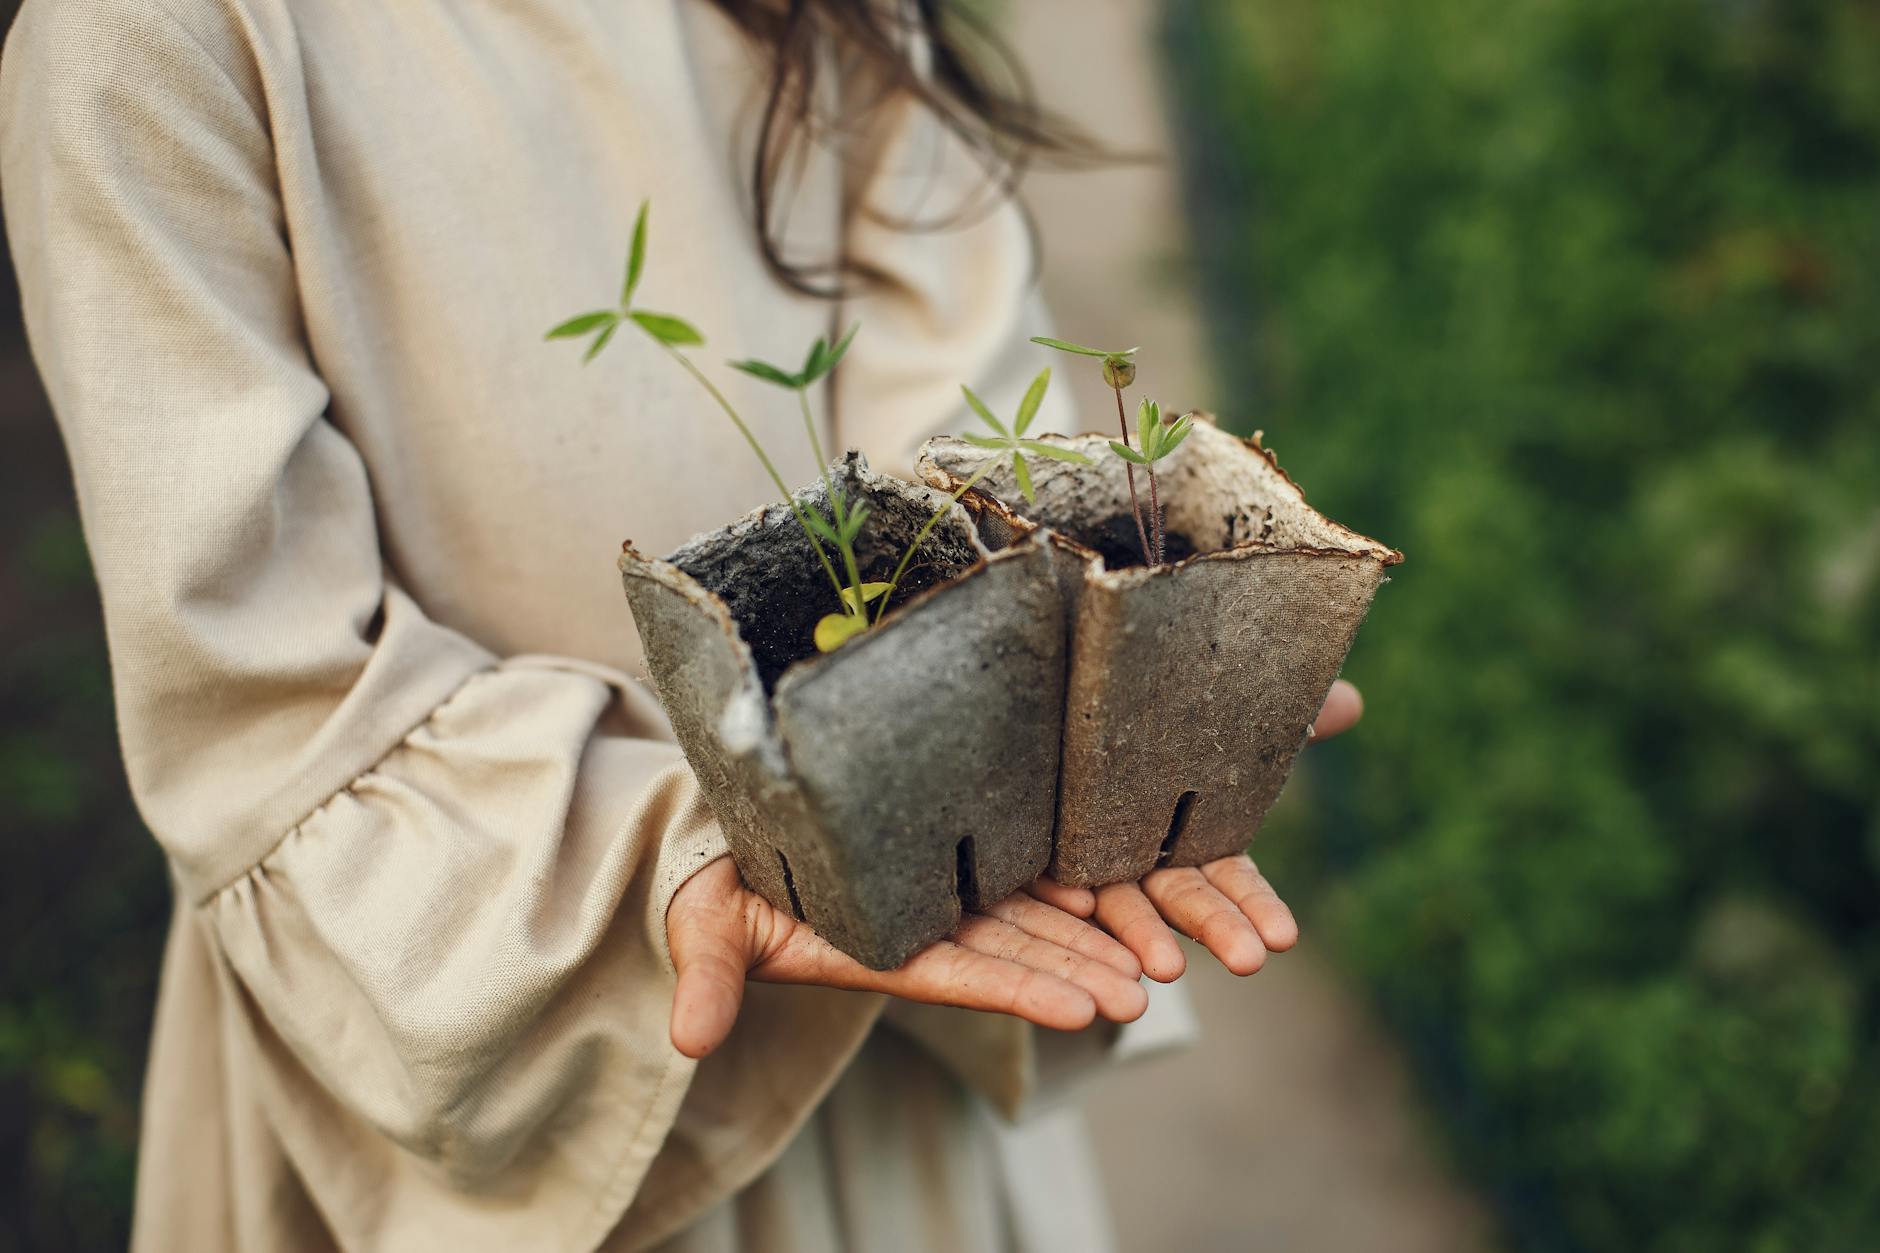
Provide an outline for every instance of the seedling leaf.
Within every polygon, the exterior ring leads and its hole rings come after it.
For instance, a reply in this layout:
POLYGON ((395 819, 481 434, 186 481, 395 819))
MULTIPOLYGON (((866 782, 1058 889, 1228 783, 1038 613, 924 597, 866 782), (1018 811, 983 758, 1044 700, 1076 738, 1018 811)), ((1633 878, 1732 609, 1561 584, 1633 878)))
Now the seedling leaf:
POLYGON ((1157 456, 1156 450, 1160 441, 1159 406, 1152 400, 1145 399, 1139 404, 1137 416, 1137 431, 1138 443, 1145 458, 1153 461, 1157 456))
POLYGON ((840 531, 842 543, 851 543, 860 532, 869 513, 867 504, 857 504, 845 519, 840 531))
POLYGON ((983 436, 970 433, 964 433, 961 438, 977 447, 990 450, 1000 451, 1010 447, 1009 440, 983 436))
POLYGON ((756 359, 727 362, 730 367, 762 380, 787 389, 795 390, 804 386, 804 381, 801 377, 791 374, 772 364, 756 359))
POLYGON ((634 226, 620 303, 623 310, 630 305, 643 273, 646 253, 648 216, 651 200, 643 200, 638 212, 634 226))
POLYGON ((1019 440, 1019 446, 1030 452, 1056 461, 1087 465, 1093 464, 1090 458, 1081 452, 1035 439, 1019 440))
POLYGON ((814 383, 831 372, 846 353, 860 327, 859 321, 831 348, 823 338, 818 338, 807 359, 801 375, 804 386, 814 383))
MULTIPOLYGON (((861 586, 861 604, 871 603, 890 590, 893 584, 882 582, 864 582, 861 586)), ((861 606, 857 604, 855 589, 851 587, 844 587, 841 593, 841 599, 851 614, 861 613, 861 606)))
POLYGON ((1183 442, 1193 429, 1193 423, 1191 418, 1184 416, 1170 426, 1164 438, 1161 451, 1165 457, 1171 453, 1183 442))
POLYGON ((692 325, 681 318, 672 315, 645 311, 633 311, 626 315, 653 338, 670 347, 704 345, 704 338, 692 325))
POLYGON ((545 339, 572 338, 587 334, 611 322, 617 322, 619 314, 611 310, 601 310, 575 316, 557 325, 546 334, 545 339))
POLYGON ((590 362, 598 355, 617 331, 620 322, 616 320, 608 323, 595 338, 583 357, 583 364, 590 362))
POLYGON ((860 328, 860 322, 854 323, 828 354, 822 373, 826 374, 834 369, 848 351, 860 328))
POLYGON ((1129 462, 1139 465, 1149 465, 1149 460, 1119 441, 1112 440, 1108 442, 1112 451, 1118 456, 1129 462))
POLYGON ((1034 505, 1036 500, 1034 488, 1028 465, 1022 453, 1013 450, 1013 467, 1017 483, 1027 502, 1034 505))
POLYGON ((832 544, 839 544, 838 536, 832 524, 817 510, 811 508, 804 510, 804 517, 809 527, 816 535, 832 544))
POLYGON ((1047 367, 1038 374, 1029 387, 1018 408, 1013 425, 1013 434, 1023 435, 1039 408, 1048 388, 1052 371, 1047 367))
POLYGON ((867 620, 863 617, 846 613, 830 613, 819 620, 813 632, 814 643, 819 652, 828 653, 835 651, 851 638, 867 629, 867 620))
POLYGON ((961 390, 969 405, 979 417, 1001 435, 1009 435, 1007 428, 969 387, 962 383, 961 390))
POLYGON ((812 345, 806 357, 800 376, 805 386, 821 377, 828 352, 827 340, 819 336, 812 345))
POLYGON ((1111 355, 1105 351, 1046 336, 1033 336, 1030 342, 1065 352, 1099 358, 1111 355))

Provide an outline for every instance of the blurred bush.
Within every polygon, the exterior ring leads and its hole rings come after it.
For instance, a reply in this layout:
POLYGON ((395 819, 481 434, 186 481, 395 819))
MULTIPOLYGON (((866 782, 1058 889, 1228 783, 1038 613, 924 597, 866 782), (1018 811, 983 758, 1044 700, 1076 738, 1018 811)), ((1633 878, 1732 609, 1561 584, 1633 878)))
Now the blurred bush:
POLYGON ((1320 925, 1406 1033, 1470 1161, 1526 1247, 1666 1250, 1880 1249, 1880 299, 1880 7, 1866 0, 1317 0, 1181 0, 1167 26, 1202 268, 1226 392, 1330 513, 1407 551, 1408 562, 1381 595, 1347 671, 1371 698, 1364 731, 1317 762, 1309 832, 1262 842, 1263 856, 1309 886, 1320 925))
POLYGON ((10 318, 0 317, 0 422, 9 450, 0 467, 0 716, 0 805, 6 873, 0 875, 0 1219, 0 1251, 122 1249, 127 1242, 140 1088, 169 895, 161 857, 136 817, 120 763, 97 595, 73 507, 63 452, 10 318))

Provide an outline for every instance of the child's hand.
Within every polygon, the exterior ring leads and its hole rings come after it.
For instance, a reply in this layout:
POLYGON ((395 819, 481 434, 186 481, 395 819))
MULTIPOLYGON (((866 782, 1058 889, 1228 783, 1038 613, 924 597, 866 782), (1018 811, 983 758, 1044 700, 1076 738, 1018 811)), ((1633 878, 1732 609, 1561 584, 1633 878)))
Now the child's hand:
POLYGON ((875 972, 837 950, 800 921, 746 888, 729 858, 721 858, 692 876, 673 898, 667 917, 668 937, 678 976, 669 1031, 674 1045, 688 1057, 702 1057, 726 1040, 738 1014, 746 979, 883 992, 916 1001, 1012 1014, 1042 1026, 1072 1031, 1088 1025, 1099 1015, 1120 1023, 1140 1016, 1148 1004, 1137 959, 1121 944, 1090 923, 1041 899, 1064 893, 1086 915, 1097 907, 1093 894, 1040 880, 1030 891, 1015 893, 983 913, 966 915, 952 935, 921 950, 895 971, 875 972))
MULTIPOLYGON (((1198 941, 1235 974, 1248 975, 1260 969, 1269 952, 1283 952, 1296 944, 1299 932, 1291 911, 1249 858, 1242 853, 1197 867, 1156 870, 1137 883, 1116 884, 1096 890, 1093 912, 1080 909, 1068 900, 1060 903, 1082 916, 1092 916, 1134 953, 1148 976, 1164 983, 1182 975, 1186 960, 1173 932, 1178 931, 1198 941)), ((1313 729, 1315 741, 1349 730, 1362 716, 1363 700, 1355 687, 1340 679, 1332 688, 1313 729)))

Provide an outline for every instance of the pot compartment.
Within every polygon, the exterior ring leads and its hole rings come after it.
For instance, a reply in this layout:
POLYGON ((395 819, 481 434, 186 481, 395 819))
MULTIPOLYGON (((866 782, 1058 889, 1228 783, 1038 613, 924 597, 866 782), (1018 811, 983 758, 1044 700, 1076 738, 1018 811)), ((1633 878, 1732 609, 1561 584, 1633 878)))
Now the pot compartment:
MULTIPOLYGON (((1245 849, 1280 790, 1384 573, 1401 555, 1318 514, 1258 442, 1238 440, 1205 419, 1158 472, 1171 565, 1145 568, 1130 511, 1126 464, 1108 452, 1105 436, 1048 437, 1086 453, 1096 464, 1034 463, 1035 503, 1025 503, 1008 468, 992 471, 979 483, 1031 520, 1050 528, 1081 568, 1065 582, 1073 616, 1053 873, 1068 884, 1095 885, 1138 878, 1159 865, 1196 865, 1245 849)), ((923 449, 921 472, 935 486, 958 483, 978 469, 987 454, 961 441, 939 438, 923 449)), ((1147 475, 1138 470, 1136 487, 1146 510, 1149 498, 1147 475)))
MULTIPOLYGON (((817 656, 812 637, 817 620, 840 608, 827 576, 790 509, 778 503, 748 516, 729 528, 695 537, 665 559, 723 602, 750 652, 765 690, 770 692, 790 665, 817 656)), ((873 474, 857 452, 830 467, 846 501, 865 501, 871 511, 855 548, 863 581, 887 581, 908 544, 944 498, 930 490, 903 484, 906 490, 883 489, 888 480, 873 474)), ((891 611, 927 589, 961 576, 987 554, 966 518, 957 511, 933 527, 895 593, 891 611)), ((798 502, 829 516, 827 494, 820 479, 795 495, 798 502)), ((846 586, 846 574, 833 552, 829 554, 846 586)))
MULTIPOLYGON (((809 642, 815 621, 835 607, 833 589, 787 507, 772 505, 652 562, 629 549, 621 563, 629 600, 662 701, 748 885, 865 964, 886 969, 956 925, 962 905, 974 909, 1010 893, 1042 871, 1049 860, 1063 706, 1065 609, 1052 549, 989 501, 955 509, 929 533, 883 624, 825 657, 809 642), (981 537, 1018 541, 1005 551, 989 552, 981 537)), ((944 494, 872 473, 853 452, 838 465, 849 499, 865 499, 872 511, 857 548, 864 579, 884 580, 944 494)), ((826 500, 820 481, 797 495, 820 506, 826 500)))

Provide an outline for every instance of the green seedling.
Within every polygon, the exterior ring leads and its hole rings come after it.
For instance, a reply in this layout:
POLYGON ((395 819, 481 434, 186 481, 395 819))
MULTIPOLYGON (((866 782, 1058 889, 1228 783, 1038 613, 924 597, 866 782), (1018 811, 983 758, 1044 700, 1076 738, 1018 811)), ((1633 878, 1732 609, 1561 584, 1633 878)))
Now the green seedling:
MULTIPOLYGON (((650 202, 642 202, 635 221, 618 306, 579 314, 553 327, 545 337, 550 340, 594 336, 582 360, 589 363, 606 347, 622 324, 632 323, 663 350, 703 388, 739 431, 792 511, 835 590, 839 604, 848 605, 843 582, 818 536, 851 545, 866 515, 865 509, 849 514, 840 528, 799 505, 757 437, 725 395, 681 348, 704 345, 704 338, 690 323, 674 315, 633 308, 633 301, 645 269, 650 202)), ((820 343, 822 352, 812 349, 810 365, 820 365, 819 357, 832 358, 815 376, 826 374, 840 355, 820 343)), ((852 330, 840 346, 843 352, 854 335, 852 330)))
MULTIPOLYGON (((962 392, 970 408, 994 433, 993 437, 965 433, 963 439, 979 447, 1009 454, 1016 480, 1027 501, 1035 504, 1035 490, 1025 452, 1050 459, 1089 465, 1089 459, 1081 454, 1043 441, 1023 437, 1041 404, 1050 381, 1051 372, 1047 367, 1034 379, 1021 402, 1009 429, 970 388, 962 385, 962 392)), ((1002 463, 1002 458, 987 464, 988 468, 1002 463)))
POLYGON ((860 326, 853 327, 833 346, 821 337, 812 346, 802 368, 794 372, 756 358, 727 363, 734 369, 796 394, 808 441, 821 470, 831 516, 799 505, 756 436, 725 395, 682 349, 704 345, 704 337, 682 317, 635 308, 634 299, 646 265, 649 202, 642 202, 634 224, 624 279, 616 307, 575 315, 548 331, 549 340, 593 337, 582 360, 589 363, 608 345, 622 324, 632 323, 691 375, 732 422, 761 463, 803 531, 835 591, 838 609, 820 618, 812 635, 818 651, 831 652, 880 621, 919 547, 945 514, 984 474, 1010 457, 1028 499, 1032 498, 1032 484, 1023 453, 1088 464, 1084 455, 1023 436, 1043 400, 1051 371, 1042 371, 1027 391, 1009 431, 969 389, 962 388, 970 405, 999 438, 968 437, 1005 454, 988 462, 926 521, 898 562, 891 580, 863 581, 854 547, 869 514, 866 503, 848 504, 838 484, 832 482, 808 400, 808 390, 835 369, 853 341, 860 326), (823 544, 833 547, 846 575, 846 584, 823 544), (867 607, 877 606, 871 623, 867 607))
POLYGON ((1139 403, 1137 419, 1138 447, 1132 448, 1124 441, 1109 441, 1112 451, 1132 466, 1140 465, 1146 469, 1149 478, 1151 527, 1150 542, 1153 549, 1152 565, 1160 565, 1165 557, 1165 537, 1159 501, 1155 464, 1169 455, 1186 439, 1193 427, 1193 417, 1187 413, 1173 418, 1164 417, 1157 401, 1146 398, 1139 403))
POLYGON ((837 588, 841 610, 824 616, 814 629, 814 641, 819 650, 828 653, 868 627, 867 604, 884 599, 892 584, 883 582, 865 582, 861 577, 853 545, 869 512, 866 504, 859 502, 850 510, 839 487, 828 475, 828 465, 808 399, 809 389, 831 372, 847 352, 860 326, 856 323, 833 347, 821 336, 813 344, 800 371, 792 372, 756 358, 728 363, 732 368, 796 394, 805 434, 818 464, 832 516, 826 520, 813 510, 806 512, 812 531, 837 548, 849 585, 837 588))
POLYGON ((983 463, 926 522, 901 558, 877 611, 876 622, 886 612, 888 597, 898 585, 921 542, 952 506, 987 474, 1010 459, 1017 480, 1028 502, 1035 500, 1034 486, 1025 453, 1065 462, 1090 465, 1090 459, 1078 452, 1024 436, 1044 400, 1052 374, 1048 367, 1033 379, 1008 427, 970 388, 962 384, 961 391, 972 411, 994 432, 994 436, 964 435, 967 442, 1002 454, 983 463))
MULTIPOLYGON (((1140 349, 1135 347, 1124 350, 1103 350, 1044 336, 1033 336, 1031 342, 1066 353, 1100 359, 1103 381, 1115 394, 1122 447, 1129 448, 1129 432, 1122 392, 1136 380, 1136 366, 1132 358, 1140 349)), ((1126 466, 1131 508, 1145 562, 1159 564, 1148 530, 1144 525, 1134 470, 1136 462, 1130 461, 1126 466)))

